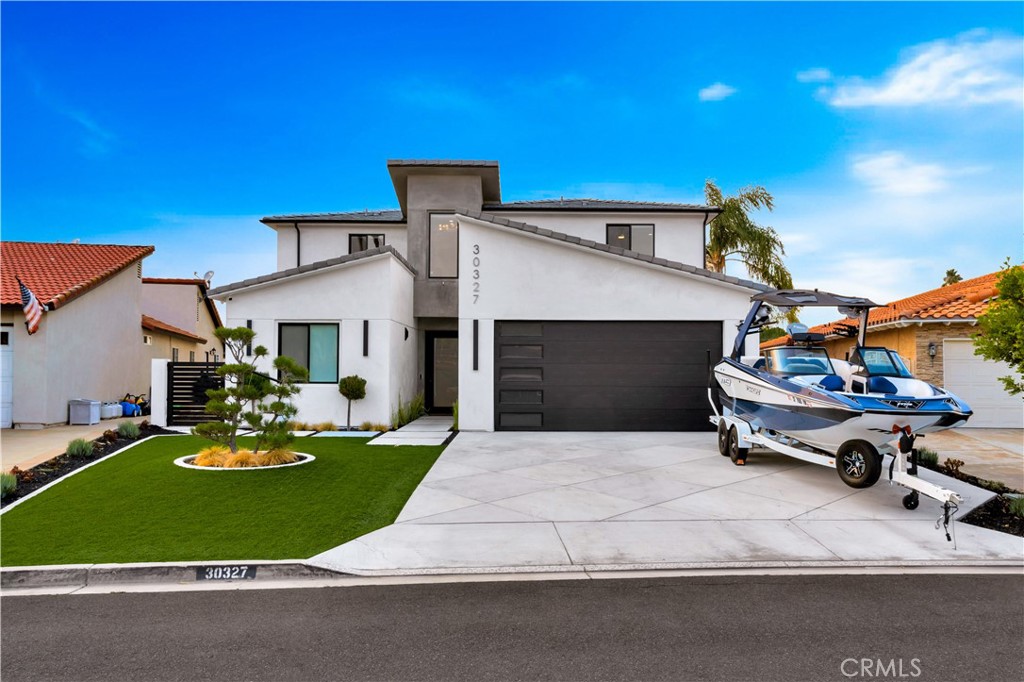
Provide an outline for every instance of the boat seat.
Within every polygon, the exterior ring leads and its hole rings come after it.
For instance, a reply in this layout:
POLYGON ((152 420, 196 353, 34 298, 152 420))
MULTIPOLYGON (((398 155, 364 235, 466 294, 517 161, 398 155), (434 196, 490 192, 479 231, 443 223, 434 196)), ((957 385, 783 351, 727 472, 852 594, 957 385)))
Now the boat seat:
POLYGON ((843 378, 834 374, 823 376, 823 378, 817 384, 824 389, 830 391, 842 391, 845 389, 846 383, 843 378))
POLYGON ((879 376, 870 376, 867 381, 866 390, 867 393, 879 393, 893 395, 898 393, 896 386, 890 380, 885 377, 879 376))
POLYGON ((844 383, 844 390, 847 392, 852 392, 852 384, 853 370, 850 363, 844 360, 832 359, 832 364, 835 372, 844 383))

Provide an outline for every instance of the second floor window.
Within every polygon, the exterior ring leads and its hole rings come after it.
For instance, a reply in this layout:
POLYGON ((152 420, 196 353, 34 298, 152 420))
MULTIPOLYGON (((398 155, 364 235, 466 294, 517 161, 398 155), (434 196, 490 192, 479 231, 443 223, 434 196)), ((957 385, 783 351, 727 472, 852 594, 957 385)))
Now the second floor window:
POLYGON ((458 222, 453 214, 430 214, 429 254, 429 278, 458 278, 458 222))
POLYGON ((612 245, 646 255, 654 256, 654 224, 646 224, 631 225, 626 224, 607 224, 606 243, 612 245))
POLYGON ((385 245, 385 238, 384 234, 351 234, 349 237, 349 253, 352 254, 371 249, 380 247, 385 245))

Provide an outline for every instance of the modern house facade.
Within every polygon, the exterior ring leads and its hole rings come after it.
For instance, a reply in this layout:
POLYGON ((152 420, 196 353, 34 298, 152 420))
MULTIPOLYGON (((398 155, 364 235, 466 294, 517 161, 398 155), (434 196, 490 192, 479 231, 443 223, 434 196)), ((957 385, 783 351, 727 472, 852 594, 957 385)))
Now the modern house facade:
MULTIPOLYGON (((977 320, 998 295, 996 284, 999 272, 984 275, 916 294, 870 310, 866 344, 887 347, 897 351, 904 359, 914 375, 930 383, 944 387, 966 401, 975 412, 966 427, 1024 428, 1024 404, 1019 397, 1008 394, 998 378, 1012 374, 1011 368, 1005 363, 990 361, 974 354, 973 337, 978 333, 977 320)), ((840 332, 842 328, 856 327, 856 321, 849 318, 810 328, 811 332, 826 334, 824 345, 833 357, 844 358, 852 351, 856 341, 840 332)), ((786 344, 788 336, 761 344, 762 349, 786 344)))
POLYGON ((310 369, 310 379, 298 400, 300 420, 344 422, 345 402, 336 389, 339 377, 356 374, 367 380, 367 397, 353 405, 353 421, 388 421, 397 405, 422 391, 429 411, 444 413, 458 403, 461 430, 693 430, 707 427, 706 385, 709 367, 731 343, 752 294, 766 287, 703 269, 704 233, 719 209, 703 205, 571 199, 502 203, 497 161, 392 160, 387 165, 400 208, 392 210, 270 216, 260 221, 278 233, 278 271, 213 289, 209 296, 226 304, 227 326, 250 326, 270 352, 263 369, 279 354, 290 355, 310 369))

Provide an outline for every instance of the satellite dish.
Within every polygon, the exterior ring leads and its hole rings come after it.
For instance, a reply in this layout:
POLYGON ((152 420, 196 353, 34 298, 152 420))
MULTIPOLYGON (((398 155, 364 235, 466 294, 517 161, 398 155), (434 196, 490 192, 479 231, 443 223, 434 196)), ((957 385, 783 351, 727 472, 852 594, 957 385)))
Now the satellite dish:
POLYGON ((202 278, 206 281, 207 285, 209 285, 214 275, 214 271, 210 270, 211 271, 207 271, 202 278))

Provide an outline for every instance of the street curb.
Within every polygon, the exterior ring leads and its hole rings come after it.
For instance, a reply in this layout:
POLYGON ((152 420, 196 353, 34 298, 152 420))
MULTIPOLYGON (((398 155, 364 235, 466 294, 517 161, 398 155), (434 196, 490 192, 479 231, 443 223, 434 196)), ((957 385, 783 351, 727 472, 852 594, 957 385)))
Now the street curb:
POLYGON ((207 582, 199 579, 199 572, 209 568, 237 568, 246 567, 255 569, 255 577, 245 579, 219 578, 208 582, 251 582, 255 581, 317 579, 346 576, 346 574, 310 565, 300 560, 266 561, 174 562, 119 564, 90 564, 47 566, 9 567, 0 568, 0 589, 21 588, 80 587, 103 585, 154 583, 186 583, 207 582))
POLYGON ((643 564, 456 568, 382 571, 341 571, 313 565, 301 560, 274 561, 171 562, 165 563, 103 564, 16 567, 0 568, 0 589, 79 588, 105 586, 153 584, 230 584, 301 580, 320 581, 328 579, 348 580, 362 578, 494 578, 545 574, 554 579, 567 579, 573 576, 608 579, 634 577, 636 573, 655 578, 659 574, 683 575, 715 573, 719 574, 761 572, 768 574, 777 572, 842 573, 853 571, 907 572, 961 570, 968 572, 985 569, 1024 573, 1024 562, 1002 560, 938 561, 784 561, 728 562, 649 563, 643 564), (202 580, 197 575, 206 568, 250 567, 256 569, 254 578, 202 580))

